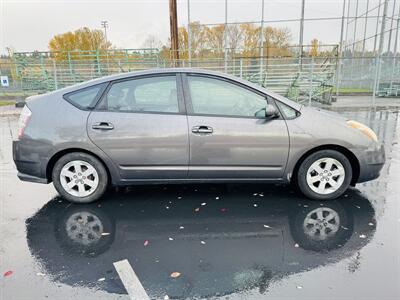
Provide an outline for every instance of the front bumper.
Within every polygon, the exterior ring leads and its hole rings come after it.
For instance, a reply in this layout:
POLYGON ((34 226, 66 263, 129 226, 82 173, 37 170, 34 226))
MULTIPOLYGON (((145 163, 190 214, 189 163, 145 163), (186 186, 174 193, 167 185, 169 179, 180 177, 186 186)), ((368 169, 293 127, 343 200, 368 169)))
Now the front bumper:
POLYGON ((385 150, 383 144, 375 144, 367 149, 363 151, 359 151, 357 155, 360 163, 360 173, 358 178, 357 183, 360 183, 372 180, 378 178, 383 167, 385 163, 385 150))

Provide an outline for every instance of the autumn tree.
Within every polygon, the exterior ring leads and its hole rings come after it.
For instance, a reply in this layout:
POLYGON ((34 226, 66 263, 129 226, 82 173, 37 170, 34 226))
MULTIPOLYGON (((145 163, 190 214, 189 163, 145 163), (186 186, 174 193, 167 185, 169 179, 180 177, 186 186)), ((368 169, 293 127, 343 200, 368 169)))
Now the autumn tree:
POLYGON ((263 31, 263 37, 264 43, 263 42, 264 51, 264 55, 269 57, 282 56, 290 56, 289 46, 291 38, 291 34, 289 28, 278 28, 267 26, 263 31))
POLYGON ((218 54, 223 53, 222 52, 224 48, 224 37, 225 25, 221 24, 216 26, 211 27, 207 27, 205 28, 205 32, 206 44, 210 50, 214 53, 218 55, 218 54))
MULTIPOLYGON (((103 52, 111 48, 111 43, 106 41, 103 31, 96 29, 93 30, 87 27, 83 27, 72 32, 68 32, 61 34, 55 35, 50 41, 48 46, 51 52, 55 52, 55 57, 58 59, 67 59, 68 57, 67 51, 92 51, 97 50, 103 52)), ((72 53, 72 59, 76 59, 79 58, 78 54, 72 53)))
POLYGON ((315 57, 318 56, 319 52, 319 43, 318 39, 315 38, 311 40, 311 44, 310 55, 311 57, 315 57))
POLYGON ((206 47, 206 35, 205 26, 203 26, 198 22, 192 22, 190 23, 191 43, 191 47, 192 57, 202 57, 204 54, 204 50, 206 47))
POLYGON ((259 54, 260 40, 260 27, 253 24, 242 24, 241 23, 240 28, 242 32, 243 40, 243 53, 241 53, 245 56, 258 56, 259 54))
POLYGON ((243 37, 243 33, 239 25, 237 24, 227 25, 227 35, 228 47, 234 52, 241 47, 241 42, 243 37))

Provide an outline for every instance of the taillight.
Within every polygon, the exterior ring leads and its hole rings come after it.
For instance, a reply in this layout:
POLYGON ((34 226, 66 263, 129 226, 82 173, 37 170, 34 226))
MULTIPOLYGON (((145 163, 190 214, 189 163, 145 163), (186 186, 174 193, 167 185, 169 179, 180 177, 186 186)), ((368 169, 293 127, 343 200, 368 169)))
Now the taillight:
POLYGON ((25 105, 21 112, 18 124, 19 124, 18 139, 22 138, 25 129, 27 125, 32 114, 31 110, 25 105))

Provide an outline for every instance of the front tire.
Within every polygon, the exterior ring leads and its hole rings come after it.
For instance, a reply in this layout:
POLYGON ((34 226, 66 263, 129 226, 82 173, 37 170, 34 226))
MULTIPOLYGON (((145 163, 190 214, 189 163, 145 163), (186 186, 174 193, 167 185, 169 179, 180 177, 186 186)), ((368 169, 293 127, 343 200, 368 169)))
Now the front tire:
POLYGON ((352 170, 351 163, 344 154, 334 150, 320 150, 308 156, 301 164, 298 170, 296 179, 297 186, 302 193, 310 199, 319 200, 324 200, 335 199, 344 193, 349 186, 352 178, 352 170))
POLYGON ((69 201, 76 203, 89 203, 97 200, 105 193, 108 183, 108 174, 103 164, 95 157, 86 153, 78 152, 74 152, 62 156, 56 163, 53 169, 52 176, 53 183, 56 189, 61 196, 69 201))

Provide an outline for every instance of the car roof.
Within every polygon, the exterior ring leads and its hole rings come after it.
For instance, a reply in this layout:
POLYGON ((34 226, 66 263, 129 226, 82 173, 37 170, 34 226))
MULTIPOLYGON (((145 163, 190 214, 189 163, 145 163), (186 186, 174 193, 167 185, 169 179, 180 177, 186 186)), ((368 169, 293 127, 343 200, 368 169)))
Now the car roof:
POLYGON ((228 79, 242 84, 259 91, 272 97, 292 107, 297 110, 300 110, 302 105, 301 105, 282 96, 266 89, 257 84, 251 82, 235 76, 229 75, 225 73, 202 69, 194 68, 163 68, 161 69, 152 69, 128 72, 124 73, 115 74, 94 79, 80 83, 55 91, 55 93, 59 93, 63 94, 106 82, 128 78, 132 78, 137 76, 148 75, 152 75, 174 73, 188 73, 201 74, 215 76, 228 79))

